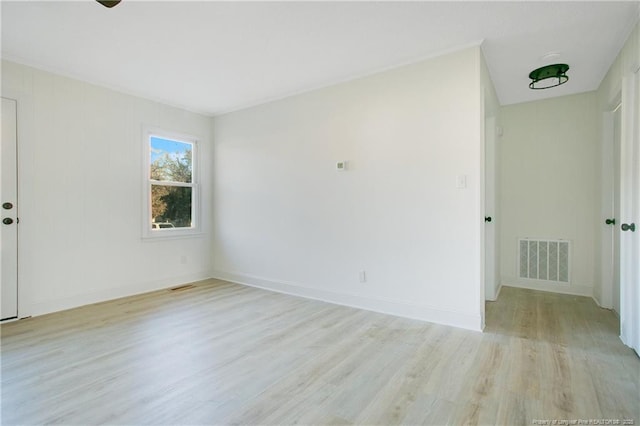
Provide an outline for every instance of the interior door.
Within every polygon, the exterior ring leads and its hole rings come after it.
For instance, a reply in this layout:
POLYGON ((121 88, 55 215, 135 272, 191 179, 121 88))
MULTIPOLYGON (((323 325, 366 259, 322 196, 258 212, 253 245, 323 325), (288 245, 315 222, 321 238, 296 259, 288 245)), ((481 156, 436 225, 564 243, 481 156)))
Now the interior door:
POLYGON ((640 113, 640 78, 637 70, 625 77, 623 81, 621 148, 620 199, 620 273, 620 337, 623 342, 640 354, 640 228, 640 154, 640 124, 637 118, 640 113))
POLYGON ((0 175, 2 180, 0 187, 0 209, 2 221, 0 225, 0 243, 1 257, 0 266, 1 288, 0 318, 4 320, 18 317, 18 285, 17 264, 18 260, 17 249, 18 240, 17 223, 17 104, 15 100, 2 98, 2 138, 0 154, 0 175))
POLYGON ((496 218, 496 121, 495 117, 488 117, 485 122, 485 220, 485 300, 496 301, 497 293, 497 267, 496 226, 495 224, 496 218))

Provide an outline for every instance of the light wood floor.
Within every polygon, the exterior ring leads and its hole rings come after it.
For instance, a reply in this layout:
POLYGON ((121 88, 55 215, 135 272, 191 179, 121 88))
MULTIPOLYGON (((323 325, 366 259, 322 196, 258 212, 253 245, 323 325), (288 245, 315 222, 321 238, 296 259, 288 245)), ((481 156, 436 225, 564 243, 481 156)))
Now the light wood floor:
POLYGON ((185 290, 157 292, 2 325, 2 424, 413 424, 479 424, 532 425, 535 420, 630 419, 640 423, 640 361, 633 351, 619 343, 617 319, 611 312, 598 308, 591 299, 504 287, 498 301, 487 304, 486 331, 481 333, 415 321, 268 292, 210 279, 185 290))

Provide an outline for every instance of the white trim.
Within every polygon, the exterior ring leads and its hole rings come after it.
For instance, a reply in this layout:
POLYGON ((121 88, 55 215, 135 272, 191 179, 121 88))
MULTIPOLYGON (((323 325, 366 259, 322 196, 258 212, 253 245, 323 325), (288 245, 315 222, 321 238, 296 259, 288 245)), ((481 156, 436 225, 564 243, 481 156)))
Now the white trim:
POLYGON ((622 103, 620 100, 616 106, 615 106, 611 112, 612 113, 618 112, 616 111, 622 107, 622 103))
POLYGON ((0 153, 0 175, 8 178, 6 182, 2 182, 0 176, 0 182, 2 198, 2 202, 10 202, 14 204, 11 211, 3 211, 3 216, 14 219, 14 224, 8 228, 4 226, 0 231, 0 240, 2 256, 2 261, 0 267, 0 281, 2 288, 1 296, 2 306, 0 310, 2 321, 19 317, 19 288, 18 265, 19 258, 18 253, 19 249, 18 245, 20 209, 19 197, 18 142, 19 135, 18 122, 18 100, 2 96, 2 104, 3 126, 6 121, 11 123, 8 127, 12 135, 2 142, 2 149, 0 153), (5 110, 5 101, 7 106, 9 110, 5 110), (2 183, 8 185, 2 187, 2 183))
POLYGON ((614 264, 614 233, 620 222, 620 217, 615 217, 614 194, 615 169, 614 148, 614 112, 621 107, 621 95, 619 92, 610 103, 611 107, 602 112, 601 154, 600 197, 600 208, 601 212, 599 217, 600 237, 600 289, 599 294, 593 294, 599 306, 609 309, 613 308, 614 274, 613 268, 614 264), (616 225, 606 225, 605 220, 613 217, 616 221, 616 225))
MULTIPOLYGON (((487 167, 486 160, 486 132, 485 101, 485 86, 481 84, 480 89, 479 109, 480 109, 479 131, 480 137, 480 161, 479 168, 480 172, 479 181, 478 203, 480 207, 480 214, 476 219, 476 223, 479 224, 479 251, 480 255, 479 270, 478 270, 480 281, 479 301, 481 317, 481 328, 483 331, 485 327, 486 289, 486 263, 487 259, 486 246, 487 243, 486 230, 487 225, 484 218, 487 214, 486 209, 486 172, 487 167)), ((482 76, 482 51, 478 48, 477 66, 476 73, 482 76)))
MULTIPOLYGON (((640 106, 640 75, 633 73, 627 73, 622 79, 622 104, 623 102, 621 137, 620 204, 620 223, 640 223, 640 205, 639 184, 640 178, 637 165, 640 160, 640 126, 637 119, 640 106)), ((622 232, 620 241, 620 337, 624 344, 632 348, 640 354, 640 290, 637 285, 640 280, 640 264, 636 261, 640 256, 640 235, 636 232, 622 232)))
POLYGON ((494 297, 494 298, 487 299, 484 301, 490 302, 494 302, 498 300, 501 290, 503 286, 501 283, 499 285, 498 283, 498 288, 496 293, 494 297))
POLYGON ((118 287, 81 294, 69 297, 33 303, 26 310, 29 314, 24 314, 19 317, 23 318, 26 316, 37 316, 107 301, 166 289, 176 286, 208 279, 209 277, 207 272, 200 272, 181 276, 139 283, 129 283, 118 287))
POLYGON ((408 303, 401 301, 388 300, 343 293, 338 293, 330 291, 306 287, 293 283, 279 282, 246 274, 214 270, 211 274, 212 278, 219 279, 239 284, 290 295, 311 299, 402 317, 451 326, 476 331, 481 331, 482 318, 480 314, 469 314, 439 309, 433 307, 408 303))
POLYGON ((592 298, 594 302, 599 308, 608 310, 614 313, 619 320, 619 315, 616 310, 611 307, 608 307, 601 305, 595 296, 590 297, 592 298))
MULTIPOLYGON (((23 177, 24 169, 22 159, 27 157, 24 153, 25 146, 29 145, 29 141, 33 136, 34 131, 32 126, 28 126, 34 110, 34 103, 33 96, 27 92, 19 89, 12 89, 3 85, 1 89, 1 96, 7 98, 17 100, 17 168, 18 172, 17 181, 18 188, 17 199, 17 204, 18 218, 20 218, 20 210, 23 203, 25 191, 24 188, 24 183, 27 179, 23 177)), ((20 261, 28 247, 21 243, 23 230, 23 225, 18 224, 18 264, 17 268, 18 280, 18 318, 30 315, 29 310, 29 303, 30 289, 28 285, 21 277, 24 277, 25 263, 20 261)))
POLYGON ((592 295, 585 290, 587 289, 591 289, 591 287, 583 287, 584 292, 559 291, 555 289, 551 289, 537 288, 532 286, 520 285, 517 283, 508 283, 503 286, 505 287, 509 287, 527 289, 541 291, 551 293, 556 293, 570 295, 586 297, 592 298, 592 295))
POLYGON ((496 294, 495 299, 497 301, 499 297, 501 291, 503 287, 502 283, 500 283, 498 287, 498 290, 496 294))
POLYGON ((500 286, 521 288, 535 290, 557 293, 591 297, 593 296, 593 287, 591 286, 576 284, 559 283, 551 281, 533 280, 521 280, 514 277, 502 277, 503 284, 500 286))
POLYGON ((199 149, 199 138, 192 135, 166 130, 156 126, 142 125, 142 148, 143 152, 142 181, 142 219, 141 228, 143 240, 158 240, 182 238, 202 235, 202 222, 204 218, 201 212, 201 200, 199 161, 200 154, 199 149), (149 145, 149 141, 152 136, 174 140, 192 145, 192 182, 188 184, 169 182, 160 182, 149 179, 149 172, 151 161, 149 145), (169 186, 192 187, 192 221, 196 225, 190 228, 182 228, 155 230, 151 230, 151 184, 160 184, 169 186))

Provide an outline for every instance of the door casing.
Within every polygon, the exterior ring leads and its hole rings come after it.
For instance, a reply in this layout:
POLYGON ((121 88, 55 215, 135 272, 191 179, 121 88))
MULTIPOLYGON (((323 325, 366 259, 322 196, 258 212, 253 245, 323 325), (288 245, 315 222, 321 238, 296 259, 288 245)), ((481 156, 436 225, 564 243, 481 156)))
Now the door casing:
POLYGON ((14 222, 10 224, 0 223, 0 245, 2 249, 0 269, 2 302, 0 308, 0 320, 6 320, 18 318, 18 210, 17 167, 17 100, 2 97, 2 147, 0 155, 0 174, 2 178, 2 186, 0 192, 0 203, 10 203, 12 207, 8 208, 0 207, 2 221, 9 220, 14 222))

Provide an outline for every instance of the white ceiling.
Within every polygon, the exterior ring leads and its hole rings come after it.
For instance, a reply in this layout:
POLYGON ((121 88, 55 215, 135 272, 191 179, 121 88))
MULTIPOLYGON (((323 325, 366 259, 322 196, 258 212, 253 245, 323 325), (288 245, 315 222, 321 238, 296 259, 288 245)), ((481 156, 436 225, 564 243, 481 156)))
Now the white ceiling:
POLYGON ((125 0, 112 10, 90 0, 69 2, 2 2, 2 57, 11 60, 206 114, 215 115, 362 76, 482 42, 482 47, 500 100, 503 105, 593 90, 597 88, 639 16, 639 1, 568 2, 254 2, 158 2, 125 0), (540 92, 528 89, 528 73, 541 65, 565 61, 571 66, 569 83, 540 92), (540 58, 550 52, 559 52, 558 57, 546 61, 540 58))

